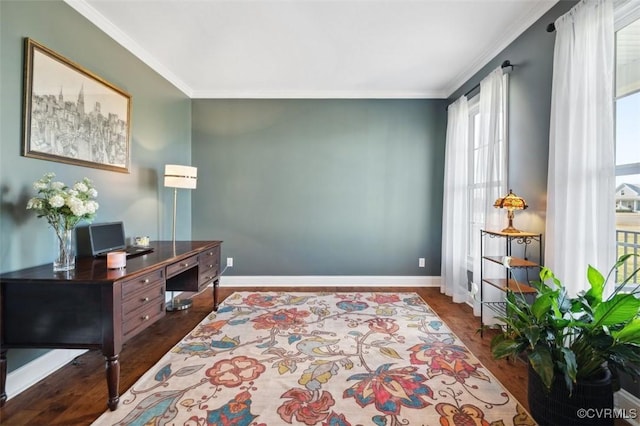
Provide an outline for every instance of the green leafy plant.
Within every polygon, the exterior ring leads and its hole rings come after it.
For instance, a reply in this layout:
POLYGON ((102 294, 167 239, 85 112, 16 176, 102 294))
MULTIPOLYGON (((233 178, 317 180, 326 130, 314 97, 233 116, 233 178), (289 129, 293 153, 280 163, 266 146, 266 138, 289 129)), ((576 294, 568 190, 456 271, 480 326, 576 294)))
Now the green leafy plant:
POLYGON ((540 377, 546 388, 550 389, 556 377, 562 377, 568 389, 572 392, 574 383, 578 380, 598 377, 606 369, 624 371, 634 377, 640 377, 640 285, 631 285, 631 289, 623 290, 640 269, 636 269, 621 283, 616 285, 607 297, 607 283, 616 270, 633 254, 628 254, 620 257, 605 278, 601 273, 590 265, 586 274, 590 288, 573 297, 569 297, 565 287, 549 268, 543 267, 540 272, 540 281, 531 283, 536 290, 533 302, 527 300, 521 292, 509 292, 506 298, 506 315, 499 318, 505 324, 501 332, 491 340, 491 349, 495 359, 526 355, 532 368, 540 377))

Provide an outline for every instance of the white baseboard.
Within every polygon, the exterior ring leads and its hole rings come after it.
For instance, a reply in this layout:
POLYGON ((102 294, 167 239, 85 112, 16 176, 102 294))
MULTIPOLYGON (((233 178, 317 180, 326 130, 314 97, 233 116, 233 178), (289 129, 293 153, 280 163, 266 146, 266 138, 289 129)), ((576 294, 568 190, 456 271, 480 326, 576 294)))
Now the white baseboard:
POLYGON ((75 349, 73 350, 52 350, 7 374, 6 387, 7 398, 10 399, 70 362, 78 356, 86 352, 86 350, 81 350, 75 349))
POLYGON ((621 410, 629 418, 625 418, 626 422, 633 426, 640 426, 640 405, 640 398, 635 397, 634 395, 623 389, 622 389, 615 393, 614 394, 614 404, 615 408, 621 410))
POLYGON ((275 287, 333 287, 337 286, 354 287, 439 287, 440 283, 441 277, 437 276, 221 276, 220 285, 226 287, 275 287))

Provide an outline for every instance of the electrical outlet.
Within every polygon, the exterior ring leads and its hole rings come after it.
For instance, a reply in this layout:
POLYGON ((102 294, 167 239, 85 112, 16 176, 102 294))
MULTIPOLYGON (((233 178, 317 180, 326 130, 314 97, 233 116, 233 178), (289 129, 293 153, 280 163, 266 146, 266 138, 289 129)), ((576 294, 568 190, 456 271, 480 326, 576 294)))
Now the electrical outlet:
POLYGON ((227 267, 233 267, 233 257, 227 257, 226 264, 227 267))
POLYGON ((418 265, 420 268, 424 268, 425 266, 425 258, 419 258, 418 261, 418 265))

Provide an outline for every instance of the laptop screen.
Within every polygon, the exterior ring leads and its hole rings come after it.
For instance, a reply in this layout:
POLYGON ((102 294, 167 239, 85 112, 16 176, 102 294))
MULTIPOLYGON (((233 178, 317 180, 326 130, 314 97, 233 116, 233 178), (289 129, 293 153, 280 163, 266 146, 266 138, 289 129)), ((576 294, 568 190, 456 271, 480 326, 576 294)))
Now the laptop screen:
POLYGON ((113 222, 111 223, 101 223, 89 225, 88 229, 92 252, 94 256, 111 251, 126 248, 123 222, 113 222))

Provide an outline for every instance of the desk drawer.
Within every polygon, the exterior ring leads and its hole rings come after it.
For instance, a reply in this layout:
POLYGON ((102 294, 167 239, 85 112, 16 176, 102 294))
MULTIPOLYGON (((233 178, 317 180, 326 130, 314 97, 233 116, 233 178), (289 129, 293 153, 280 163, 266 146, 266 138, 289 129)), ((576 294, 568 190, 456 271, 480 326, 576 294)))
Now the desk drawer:
POLYGON ((200 273, 198 281, 198 291, 200 291, 204 290, 209 283, 210 283, 218 277, 218 272, 219 272, 217 268, 213 268, 200 273))
POLYGON ((161 281, 157 281, 152 285, 143 287, 138 291, 127 296, 127 297, 123 302, 123 308, 122 312, 124 317, 123 321, 125 322, 129 319, 129 315, 135 311, 143 308, 154 302, 160 296, 163 300, 165 294, 163 282, 161 281))
POLYGON ((195 255, 170 265, 166 267, 167 273, 167 277, 171 277, 176 275, 186 270, 198 265, 198 257, 199 256, 195 255))
POLYGON ((221 247, 217 246, 213 248, 202 252, 199 256, 199 263, 201 270, 207 269, 211 269, 215 267, 219 269, 220 263, 220 248, 221 247))
POLYGON ((199 291, 204 290, 209 283, 218 277, 220 269, 220 247, 218 246, 203 252, 199 255, 199 270, 198 285, 199 291))
POLYGON ((142 331, 151 325, 156 321, 165 315, 165 309, 164 296, 152 300, 141 308, 135 310, 123 317, 123 341, 125 341, 142 331))
POLYGON ((164 282, 164 276, 162 268, 143 275, 139 277, 128 280, 122 282, 122 300, 128 300, 132 293, 136 293, 144 289, 151 289, 163 284, 164 282))
POLYGON ((217 277, 220 272, 220 249, 217 247, 211 250, 207 250, 205 253, 201 253, 198 257, 198 266, 200 274, 199 282, 207 281, 208 282, 212 280, 217 277))
POLYGON ((209 282, 216 278, 219 274, 219 271, 217 267, 200 271, 199 278, 199 282, 209 282))

